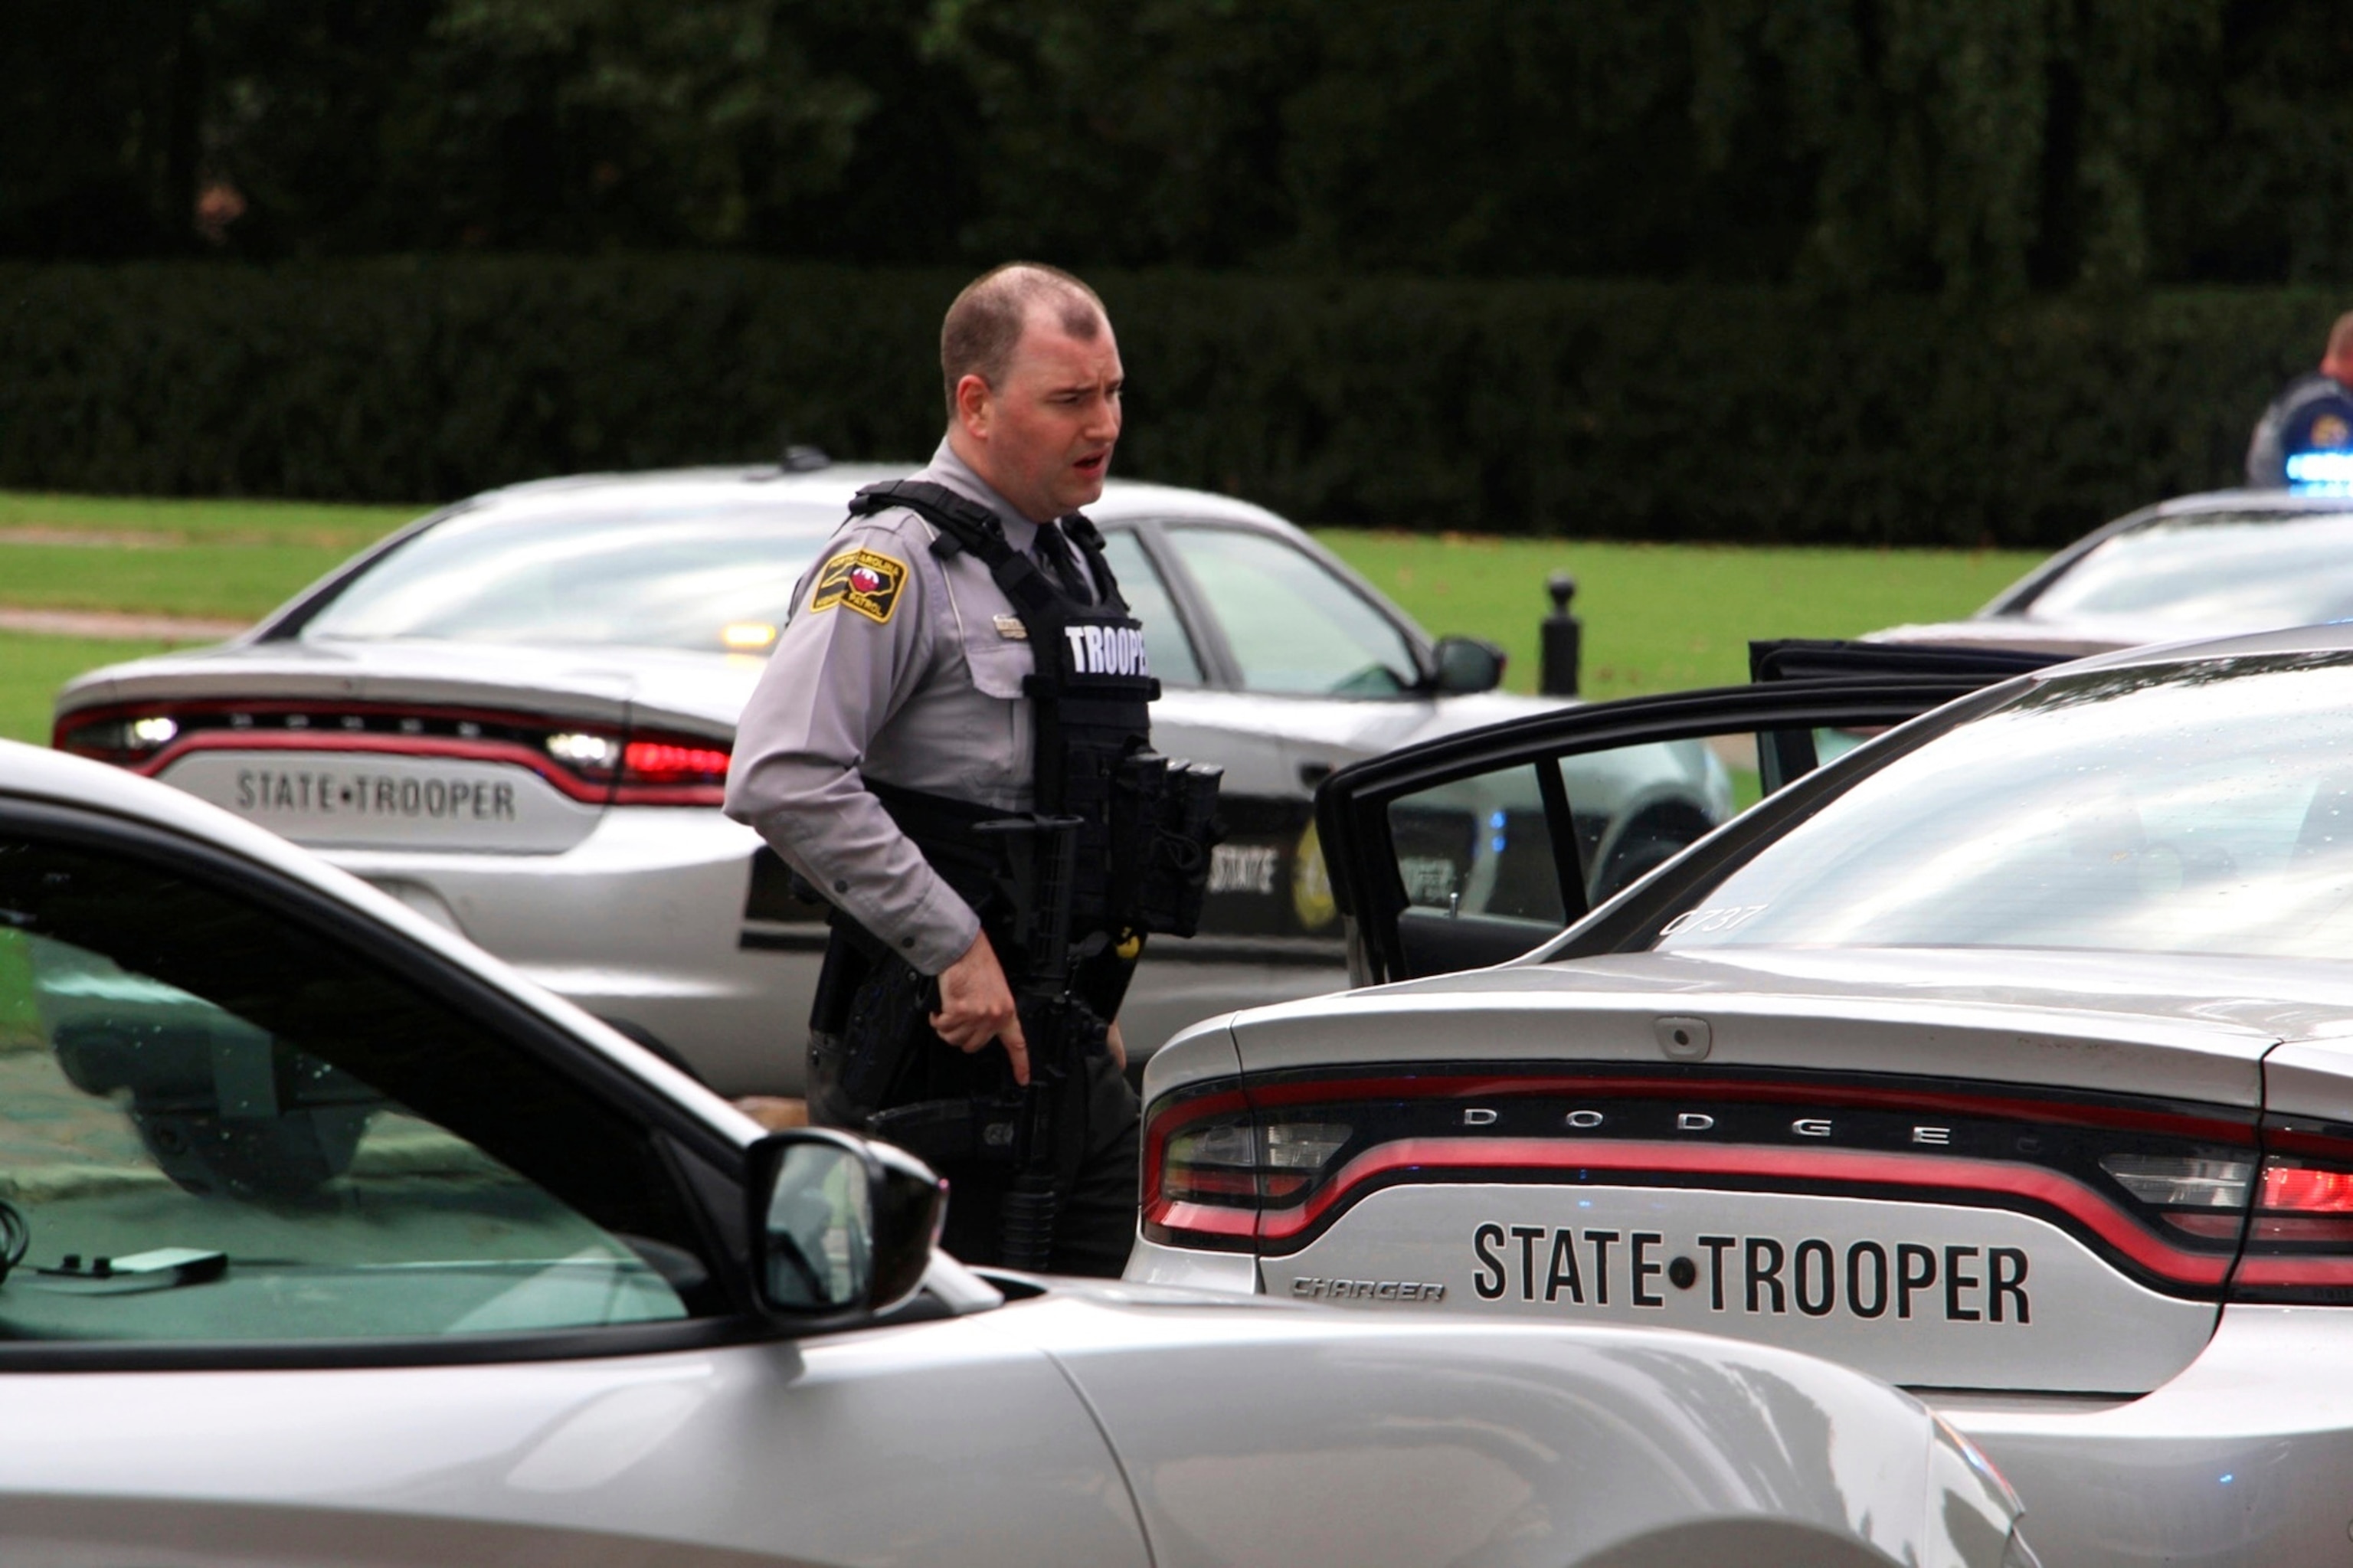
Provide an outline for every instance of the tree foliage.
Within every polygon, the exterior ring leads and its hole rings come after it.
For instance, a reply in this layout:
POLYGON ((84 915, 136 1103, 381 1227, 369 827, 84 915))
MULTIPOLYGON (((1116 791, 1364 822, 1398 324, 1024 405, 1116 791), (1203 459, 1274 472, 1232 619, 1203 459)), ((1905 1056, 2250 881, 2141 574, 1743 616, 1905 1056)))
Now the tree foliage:
POLYGON ((1090 267, 1176 265, 1291 272, 1626 276, 2001 298, 2035 289, 2353 277, 2353 19, 2333 0, 16 0, 0 43, 0 252, 33 258, 157 255, 207 248, 259 258, 467 249, 570 252, 713 247, 787 259, 969 266, 1020 253, 1090 267))
MULTIPOLYGON (((2286 290, 2158 290, 1965 305, 1929 296, 1831 299, 1788 288, 1630 281, 1288 278, 1162 269, 1094 273, 1119 329, 1131 387, 1122 472, 1248 495, 1308 522, 1597 537, 1913 545, 2056 545, 2137 503, 2233 480, 2254 413, 2339 308, 2328 294, 2286 290)), ((552 473, 773 458, 786 437, 850 458, 916 461, 938 439, 937 323, 966 273, 687 255, 600 258, 433 257, 228 266, 195 261, 0 268, 0 487, 137 493, 249 494, 425 502, 552 473)))

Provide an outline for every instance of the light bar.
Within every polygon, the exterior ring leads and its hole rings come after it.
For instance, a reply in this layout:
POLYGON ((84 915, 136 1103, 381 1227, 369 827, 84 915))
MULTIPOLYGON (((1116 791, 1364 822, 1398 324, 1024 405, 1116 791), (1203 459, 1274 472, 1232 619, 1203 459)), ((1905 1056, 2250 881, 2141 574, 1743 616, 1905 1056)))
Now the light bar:
POLYGON ((2326 450, 2290 454, 2285 460, 2285 475, 2291 486, 2301 489, 2332 492, 2353 491, 2353 450, 2326 450))

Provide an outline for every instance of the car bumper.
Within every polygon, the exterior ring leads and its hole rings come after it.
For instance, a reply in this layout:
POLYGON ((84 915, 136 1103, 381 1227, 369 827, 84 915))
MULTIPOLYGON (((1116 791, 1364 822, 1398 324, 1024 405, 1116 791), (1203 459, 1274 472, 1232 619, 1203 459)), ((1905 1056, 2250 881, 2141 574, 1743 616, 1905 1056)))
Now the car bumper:
POLYGON ((2108 1400, 1925 1393, 1921 1396, 1982 1447, 2025 1499, 2027 1531, 2048 1563, 2318 1564, 2353 1561, 2353 1308, 2230 1307, 2202 1354, 2174 1379, 2137 1399, 2108 1400))
MULTIPOLYGON (((2139 1396, 2014 1395, 1930 1390, 1913 1391, 1981 1448, 2025 1500, 2024 1532, 2048 1565, 2191 1563, 2248 1567, 2353 1563, 2353 1308, 2229 1307, 2199 1357, 2159 1388, 2139 1396)), ((1254 1294, 1264 1288, 1254 1256, 1173 1247, 1139 1237, 1125 1276, 1130 1282, 1254 1294)))

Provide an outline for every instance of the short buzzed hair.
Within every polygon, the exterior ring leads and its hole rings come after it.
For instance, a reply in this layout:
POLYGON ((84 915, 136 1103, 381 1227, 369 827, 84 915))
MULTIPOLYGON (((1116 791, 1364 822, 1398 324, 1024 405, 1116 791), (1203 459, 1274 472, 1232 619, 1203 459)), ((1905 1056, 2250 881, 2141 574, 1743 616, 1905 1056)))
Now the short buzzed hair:
POLYGON ((1042 303, 1057 310, 1057 324, 1072 338, 1092 342, 1107 323, 1107 312, 1092 289, 1071 273, 1043 263, 1013 260, 993 269, 966 285, 945 313, 941 334, 941 366, 949 418, 956 417, 956 387, 965 375, 977 375, 993 388, 1000 385, 1033 308, 1042 303))
POLYGON ((2328 336, 2326 357, 2332 361, 2353 361, 2353 312, 2348 312, 2337 319, 2328 336))

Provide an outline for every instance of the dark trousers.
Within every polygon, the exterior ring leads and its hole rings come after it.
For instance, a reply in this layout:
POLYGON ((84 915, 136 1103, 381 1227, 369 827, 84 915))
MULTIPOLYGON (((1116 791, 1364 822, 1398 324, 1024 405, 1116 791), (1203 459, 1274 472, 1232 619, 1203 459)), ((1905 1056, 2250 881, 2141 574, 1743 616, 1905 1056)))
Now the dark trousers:
MULTIPOLYGON (((1106 1052, 1087 1056, 1085 1156, 1058 1215, 1049 1272, 1116 1278, 1124 1271, 1135 1237, 1140 1188, 1140 1102, 1133 1086, 1106 1052)), ((950 1187, 941 1245, 962 1263, 985 1266, 1001 1263, 1002 1207, 1015 1171, 1008 1163, 984 1161, 944 1161, 937 1169, 950 1187)), ((861 1132, 865 1116, 839 1094, 839 1048, 832 1035, 811 1034, 807 1084, 812 1122, 861 1132)), ((944 1042, 932 1048, 953 1054, 944 1042)))

